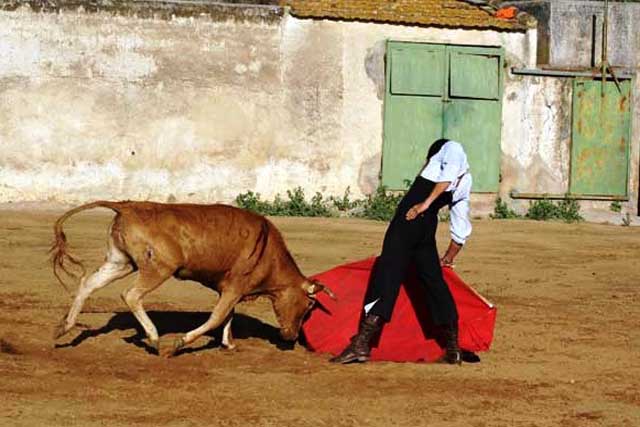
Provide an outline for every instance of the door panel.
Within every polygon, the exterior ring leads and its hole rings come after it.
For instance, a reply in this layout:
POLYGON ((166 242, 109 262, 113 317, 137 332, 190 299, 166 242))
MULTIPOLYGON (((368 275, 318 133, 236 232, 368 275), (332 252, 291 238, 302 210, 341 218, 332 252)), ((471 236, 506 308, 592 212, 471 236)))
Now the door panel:
POLYGON ((391 47, 391 95, 411 95, 442 96, 444 91, 445 50, 443 46, 429 46, 420 48, 410 44, 391 47))
POLYGON ((496 192, 499 185, 502 86, 501 75, 503 51, 499 48, 468 47, 395 42, 389 42, 387 49, 387 89, 385 98, 383 158, 382 163, 382 184, 391 189, 397 190, 406 188, 405 182, 413 179, 423 166, 429 144, 442 137, 457 140, 465 146, 474 179, 473 191, 496 192))
POLYGON ((450 56, 449 85, 449 93, 445 100, 443 123, 443 137, 460 142, 465 148, 473 177, 473 192, 497 192, 499 188, 500 160, 501 156, 501 95, 502 91, 501 72, 502 50, 495 48, 460 47, 449 47, 450 56))
POLYGON ((453 99, 445 106, 443 134, 445 138, 456 140, 462 144, 467 155, 473 178, 473 192, 497 192, 499 187, 501 119, 500 105, 494 101, 486 100, 462 99, 453 99))
POLYGON ((492 100, 498 100, 500 96, 499 70, 500 66, 500 56, 456 51, 452 51, 450 57, 450 97, 470 98, 492 100))
POLYGON ((382 184, 393 190, 405 189, 407 180, 412 181, 424 163, 428 146, 434 140, 442 136, 442 95, 444 91, 445 67, 445 47, 440 45, 425 45, 413 43, 396 43, 390 42, 388 46, 387 77, 387 92, 385 102, 384 133, 384 141, 382 167, 382 184))
POLYGON ((629 169, 630 113, 631 98, 629 81, 620 81, 621 93, 613 82, 606 82, 603 98, 602 93, 602 82, 594 80, 575 80, 573 100, 573 133, 571 155, 570 193, 575 195, 626 196, 629 169))
POLYGON ((442 103, 439 98, 403 96, 387 106, 385 126, 385 135, 389 135, 393 138, 387 138, 384 145, 382 169, 384 185, 391 189, 405 189, 407 180, 412 181, 425 163, 428 148, 431 143, 442 136, 442 103))

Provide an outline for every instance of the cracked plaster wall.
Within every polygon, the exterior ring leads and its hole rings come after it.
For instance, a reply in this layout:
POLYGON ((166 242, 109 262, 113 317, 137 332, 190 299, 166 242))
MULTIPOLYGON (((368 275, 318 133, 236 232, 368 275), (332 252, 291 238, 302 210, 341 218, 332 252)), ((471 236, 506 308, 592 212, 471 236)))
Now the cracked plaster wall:
MULTIPOLYGON (((239 193, 252 189, 269 198, 299 185, 309 194, 341 195, 348 186, 355 197, 372 192, 379 182, 383 116, 385 43, 388 39, 409 41, 505 47, 506 59, 502 125, 502 195, 514 189, 524 192, 561 192, 568 182, 571 87, 564 80, 510 75, 509 68, 535 66, 536 30, 521 33, 412 27, 383 24, 301 20, 289 16, 268 22, 198 18, 148 19, 86 12, 36 13, 23 9, 12 12, 0 12, 0 182, 0 201, 51 201, 75 203, 98 198, 172 200, 200 202, 231 201, 239 193)), ((492 210, 493 195, 473 195, 478 214, 492 210)))

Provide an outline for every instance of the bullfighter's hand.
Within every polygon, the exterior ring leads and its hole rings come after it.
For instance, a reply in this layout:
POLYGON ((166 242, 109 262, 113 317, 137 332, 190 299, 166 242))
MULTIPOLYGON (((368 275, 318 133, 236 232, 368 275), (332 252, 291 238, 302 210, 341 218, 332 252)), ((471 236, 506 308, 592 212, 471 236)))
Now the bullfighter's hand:
POLYGON ((440 261, 442 267, 445 267, 454 268, 453 259, 454 258, 449 257, 446 255, 442 257, 440 261))
POLYGON ((428 206, 429 205, 423 202, 415 205, 408 210, 406 216, 406 220, 410 221, 414 219, 425 211, 427 210, 428 206))

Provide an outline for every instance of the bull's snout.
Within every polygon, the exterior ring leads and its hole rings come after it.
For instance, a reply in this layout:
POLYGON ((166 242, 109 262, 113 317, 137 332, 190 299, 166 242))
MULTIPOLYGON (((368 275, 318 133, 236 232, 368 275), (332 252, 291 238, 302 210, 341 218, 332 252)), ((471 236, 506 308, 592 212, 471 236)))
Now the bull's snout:
POLYGON ((280 334, 283 339, 289 341, 293 341, 297 340, 299 334, 298 331, 289 329, 284 329, 284 328, 280 330, 280 334))

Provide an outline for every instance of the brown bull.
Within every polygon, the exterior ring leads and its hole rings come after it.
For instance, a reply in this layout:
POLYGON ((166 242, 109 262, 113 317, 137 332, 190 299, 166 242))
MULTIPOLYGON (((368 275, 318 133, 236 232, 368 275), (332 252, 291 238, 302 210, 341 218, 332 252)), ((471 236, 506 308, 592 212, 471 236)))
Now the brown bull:
POLYGON ((152 345, 159 351, 158 331, 142 307, 142 298, 172 276, 180 279, 197 281, 219 292, 220 297, 209 319, 201 326, 187 333, 175 343, 170 355, 191 343, 207 332, 224 324, 223 344, 232 347, 230 325, 234 307, 239 301, 263 295, 270 298, 280 326, 282 337, 288 340, 297 339, 302 320, 313 305, 315 294, 322 291, 332 295, 331 291, 321 284, 302 275, 275 226, 264 217, 235 207, 220 205, 167 204, 147 202, 119 202, 97 201, 69 210, 57 220, 54 227, 55 239, 52 258, 54 274, 64 286, 59 270, 71 275, 64 262, 69 262, 84 269, 81 263, 67 252, 67 243, 62 227, 65 220, 79 212, 98 207, 110 208, 117 213, 109 229, 108 248, 104 264, 91 275, 83 274, 75 299, 68 313, 55 330, 56 339, 70 331, 74 326, 84 303, 92 292, 137 271, 138 275, 132 286, 123 292, 122 297, 144 329, 152 345))

